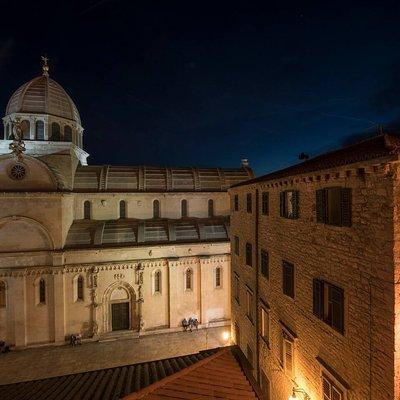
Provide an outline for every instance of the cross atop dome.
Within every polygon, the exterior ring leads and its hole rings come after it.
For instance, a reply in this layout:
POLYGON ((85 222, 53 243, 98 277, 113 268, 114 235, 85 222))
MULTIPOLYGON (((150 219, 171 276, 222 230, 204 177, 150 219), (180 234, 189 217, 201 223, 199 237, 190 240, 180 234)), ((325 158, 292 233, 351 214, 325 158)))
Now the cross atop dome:
POLYGON ((45 56, 41 56, 41 58, 43 62, 42 68, 43 70, 43 75, 45 76, 49 76, 49 72, 48 74, 49 68, 48 63, 49 59, 46 54, 45 56))

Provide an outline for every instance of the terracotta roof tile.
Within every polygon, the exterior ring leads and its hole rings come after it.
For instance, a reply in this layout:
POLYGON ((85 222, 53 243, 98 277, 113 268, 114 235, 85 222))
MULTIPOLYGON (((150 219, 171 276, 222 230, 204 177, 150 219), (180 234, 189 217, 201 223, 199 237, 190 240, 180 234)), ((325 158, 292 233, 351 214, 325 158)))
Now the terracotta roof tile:
POLYGON ((136 400, 143 399, 148 400, 165 399, 187 399, 206 400, 218 398, 233 399, 258 399, 257 395, 242 369, 239 363, 234 356, 230 348, 220 350, 216 353, 200 361, 141 390, 125 397, 124 400, 136 400))
POLYGON ((384 157, 396 155, 400 154, 400 138, 396 136, 387 134, 382 134, 367 139, 352 145, 344 147, 340 149, 326 153, 320 155, 298 164, 252 179, 231 186, 235 187, 283 178, 300 174, 315 172, 321 170, 333 168, 355 163, 374 159, 384 157))

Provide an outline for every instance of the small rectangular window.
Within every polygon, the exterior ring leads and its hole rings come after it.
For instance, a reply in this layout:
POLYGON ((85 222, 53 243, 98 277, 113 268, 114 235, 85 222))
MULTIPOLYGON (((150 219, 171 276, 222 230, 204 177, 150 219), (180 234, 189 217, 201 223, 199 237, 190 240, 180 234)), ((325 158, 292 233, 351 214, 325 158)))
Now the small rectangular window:
POLYGON ((246 265, 250 266, 254 265, 252 263, 252 245, 250 243, 246 243, 246 265))
POLYGON ((239 276, 235 274, 234 283, 235 284, 234 289, 235 300, 236 300, 239 305, 240 303, 240 283, 239 276))
POLYGON ((215 286, 216 288, 220 288, 221 286, 221 267, 217 267, 215 270, 215 286))
POLYGON ((313 314, 337 331, 342 334, 344 333, 344 293, 343 289, 320 279, 313 279, 313 314))
POLYGON ((294 345, 293 338, 287 334, 283 329, 280 336, 280 361, 281 365, 286 373, 287 374, 292 377, 294 374, 294 345))
POLYGON ((261 268, 260 268, 262 276, 266 278, 267 279, 269 279, 269 255, 267 251, 263 250, 261 250, 260 258, 261 268))
POLYGON ((294 265, 288 262, 284 261, 283 262, 283 293, 288 296, 294 298, 295 295, 294 290, 294 265))
POLYGON ((280 193, 280 215, 285 218, 292 219, 299 219, 299 192, 295 190, 287 190, 289 191, 284 191, 280 193))
POLYGON ((269 192, 263 192, 262 195, 262 214, 265 215, 269 215, 269 192))
POLYGON ((343 393, 343 391, 330 379, 325 376, 322 377, 323 399, 326 400, 344 400, 343 393))
POLYGON ((250 213, 252 212, 252 195, 253 194, 249 193, 247 195, 247 212, 250 213))
POLYGON ((260 322, 260 334, 263 339, 268 343, 269 343, 269 312, 262 307, 260 309, 261 311, 260 322))
POLYGON ((249 320, 253 322, 253 293, 249 290, 247 290, 246 293, 246 314, 249 319, 249 320))
POLYGON ((239 242, 240 244, 239 239, 239 238, 240 237, 236 236, 234 238, 234 250, 235 254, 239 256, 240 251, 239 248, 240 250, 239 242))
POLYGON ((316 219, 318 223, 323 223, 336 226, 342 226, 351 227, 351 188, 333 187, 330 188, 320 189, 316 191, 316 219))
POLYGON ((239 211, 239 197, 236 193, 236 195, 234 195, 234 211, 239 211))

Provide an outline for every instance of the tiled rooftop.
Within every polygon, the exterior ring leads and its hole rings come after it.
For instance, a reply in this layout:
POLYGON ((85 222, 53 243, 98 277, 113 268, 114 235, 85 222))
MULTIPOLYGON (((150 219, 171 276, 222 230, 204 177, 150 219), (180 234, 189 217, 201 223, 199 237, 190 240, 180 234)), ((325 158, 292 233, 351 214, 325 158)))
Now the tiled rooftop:
POLYGON ((148 386, 166 377, 182 370, 214 354, 217 350, 210 350, 195 354, 162 360, 93 371, 13 384, 0 386, 0 398, 6 400, 69 400, 106 400, 117 399, 148 386))
POLYGON ((220 348, 190 355, 149 362, 62 376, 0 386, 0 398, 8 400, 115 400, 123 398, 127 400, 142 399, 194 399, 199 400, 219 398, 245 400, 258 398, 254 389, 241 366, 241 358, 234 354, 234 348, 220 348))
POLYGON ((246 400, 258 398, 254 389, 250 383, 237 360, 234 356, 230 348, 220 350, 216 353, 176 373, 158 381, 147 387, 140 390, 125 397, 124 400, 137 400, 142 399, 151 400, 194 399, 198 400, 217 399, 225 399, 246 400))
POLYGON ((107 220, 108 221, 96 220, 75 220, 69 230, 66 243, 66 248, 90 247, 128 246, 141 245, 149 243, 153 244, 158 243, 185 243, 215 241, 229 241, 229 217, 216 217, 214 218, 185 218, 177 220, 175 219, 151 219, 147 220, 129 219, 107 220))
POLYGON ((79 166, 75 174, 74 191, 81 192, 161 192, 167 191, 171 192, 194 191, 226 191, 230 186, 254 177, 252 170, 246 167, 229 169, 227 168, 168 168, 144 166, 107 166, 79 166))
POLYGON ((301 163, 243 182, 233 185, 234 186, 240 186, 298 175, 342 166, 364 161, 371 160, 383 157, 396 156, 400 153, 400 138, 394 135, 382 134, 367 139, 352 145, 314 157, 301 163))

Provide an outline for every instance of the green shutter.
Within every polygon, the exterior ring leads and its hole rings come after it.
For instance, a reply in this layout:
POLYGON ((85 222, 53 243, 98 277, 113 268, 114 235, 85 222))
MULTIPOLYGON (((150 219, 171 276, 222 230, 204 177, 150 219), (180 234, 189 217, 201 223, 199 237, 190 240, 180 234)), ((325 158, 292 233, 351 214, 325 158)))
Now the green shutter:
POLYGON ((324 189, 320 189, 316 191, 316 219, 318 223, 326 223, 326 190, 324 189))
POLYGON ((349 188, 342 188, 341 191, 341 225, 343 226, 350 227, 351 225, 351 189, 349 188))

